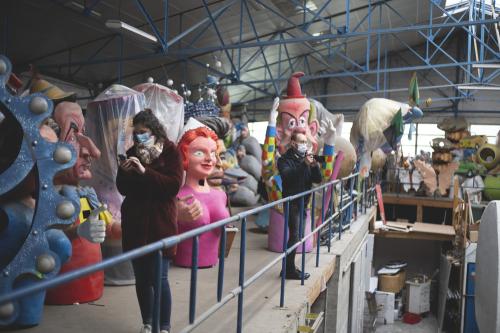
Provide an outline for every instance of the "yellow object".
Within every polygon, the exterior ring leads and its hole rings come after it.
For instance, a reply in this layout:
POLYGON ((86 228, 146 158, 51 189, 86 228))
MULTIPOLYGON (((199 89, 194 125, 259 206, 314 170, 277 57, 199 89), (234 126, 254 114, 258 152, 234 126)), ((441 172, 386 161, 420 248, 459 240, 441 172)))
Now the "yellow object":
POLYGON ((76 93, 72 92, 66 92, 54 85, 45 80, 39 79, 34 80, 30 88, 30 94, 37 93, 42 93, 52 100, 56 101, 66 99, 72 99, 76 97, 76 93))
POLYGON ((403 270, 393 275, 382 274, 378 276, 379 286, 378 288, 380 291, 398 293, 404 287, 406 278, 406 272, 403 270))
MULTIPOLYGON (((92 209, 88 200, 86 197, 81 197, 80 200, 80 212, 79 216, 80 224, 85 222, 92 211, 92 209)), ((105 212, 99 213, 99 220, 102 220, 108 225, 112 224, 112 217, 111 213, 107 210, 103 211, 105 212)))
POLYGON ((473 136, 469 136, 465 137, 460 140, 459 145, 462 148, 475 148, 477 149, 487 143, 487 137, 483 135, 475 135, 473 136))
POLYGON ((479 163, 485 166, 488 170, 492 169, 499 164, 500 160, 500 152, 497 146, 492 144, 483 144, 478 150, 476 154, 479 163))

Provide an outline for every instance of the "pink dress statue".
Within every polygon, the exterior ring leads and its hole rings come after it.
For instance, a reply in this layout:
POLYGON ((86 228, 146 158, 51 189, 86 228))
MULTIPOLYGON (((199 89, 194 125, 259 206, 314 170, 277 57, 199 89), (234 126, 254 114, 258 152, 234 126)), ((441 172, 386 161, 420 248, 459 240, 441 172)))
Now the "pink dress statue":
MULTIPOLYGON (((183 159, 183 167, 186 172, 185 183, 177 195, 178 201, 183 201, 187 204, 199 207, 194 218, 190 221, 177 220, 179 234, 225 219, 230 216, 227 206, 227 197, 224 191, 208 186, 207 178, 212 172, 216 164, 217 134, 192 118, 190 118, 178 143, 178 148, 183 159)), ((217 264, 221 230, 218 228, 204 233, 199 236, 198 267, 210 267, 217 264)), ((177 248, 177 253, 174 259, 174 264, 184 267, 192 267, 192 238, 180 243, 177 248)))
MULTIPOLYGON (((178 228, 179 234, 192 230, 229 217, 229 213, 226 207, 227 201, 227 196, 222 190, 211 188, 209 192, 204 193, 195 191, 189 185, 184 185, 179 192, 178 199, 192 194, 200 203, 202 208, 202 214, 199 218, 192 222, 178 221, 178 228)), ((221 230, 222 229, 218 228, 202 234, 199 239, 199 250, 198 267, 210 267, 216 265, 218 261, 219 242, 221 230)), ((175 265, 185 267, 191 267, 192 263, 192 239, 179 243, 177 250, 177 255, 174 260, 175 265)))

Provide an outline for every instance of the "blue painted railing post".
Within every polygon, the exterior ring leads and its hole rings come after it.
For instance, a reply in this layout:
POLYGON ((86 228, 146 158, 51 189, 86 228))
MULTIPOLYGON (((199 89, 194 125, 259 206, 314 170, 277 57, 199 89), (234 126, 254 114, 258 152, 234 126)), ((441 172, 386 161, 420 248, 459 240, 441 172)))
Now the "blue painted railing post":
POLYGON ((192 252, 192 266, 191 270, 190 293, 189 316, 189 323, 191 324, 195 321, 196 303, 196 291, 197 281, 198 259, 198 255, 199 236, 193 237, 192 252))
POLYGON ((301 264, 301 285, 304 285, 305 263, 305 242, 303 239, 305 232, 305 223, 304 218, 306 211, 305 212, 305 207, 304 196, 300 196, 300 207, 299 218, 300 216, 299 222, 300 220, 299 227, 299 239, 300 239, 302 243, 301 264))
POLYGON ((239 279, 239 285, 241 289, 241 292, 238 296, 238 302, 237 323, 237 333, 242 333, 243 307, 244 285, 245 264, 246 246, 246 217, 243 217, 241 224, 241 228, 240 251, 240 256, 239 279))
MULTIPOLYGON (((316 192, 312 192, 312 202, 311 221, 311 233, 315 228, 315 220, 316 196, 315 197, 316 192)), ((321 230, 320 228, 316 234, 316 267, 319 267, 319 261, 320 241, 321 230)), ((313 238, 314 240, 314 235, 313 238)))
POLYGON ((343 222, 344 202, 343 198, 344 190, 344 180, 342 179, 340 184, 341 184, 340 196, 339 205, 339 215, 340 213, 339 222, 338 232, 339 234, 339 239, 341 239, 342 230, 343 222))
POLYGON ((162 250, 157 252, 155 257, 156 261, 156 268, 154 286, 154 299, 152 325, 152 329, 153 333, 160 333, 160 323, 159 321, 160 317, 161 295, 161 290, 162 266, 162 250))
POLYGON ((366 214, 367 210, 367 184, 368 178, 364 178, 366 179, 363 179, 363 200, 362 205, 363 213, 366 214))
POLYGON ((284 307, 285 282, 286 269, 287 249, 288 230, 289 210, 289 201, 284 202, 284 216, 283 239, 283 252, 285 255, 282 260, 281 280, 280 297, 280 307, 284 307))
POLYGON ((329 210, 327 207, 327 213, 328 211, 330 212, 330 216, 328 216, 329 221, 328 224, 328 238, 327 242, 328 252, 330 252, 331 248, 331 240, 333 232, 332 229, 333 220, 334 208, 335 187, 334 183, 331 186, 331 192, 330 201, 328 202, 329 208, 329 210))
POLYGON ((219 262, 218 273, 217 294, 217 301, 220 302, 222 298, 223 287, 225 262, 226 237, 226 230, 225 226, 221 226, 221 236, 219 252, 219 262))

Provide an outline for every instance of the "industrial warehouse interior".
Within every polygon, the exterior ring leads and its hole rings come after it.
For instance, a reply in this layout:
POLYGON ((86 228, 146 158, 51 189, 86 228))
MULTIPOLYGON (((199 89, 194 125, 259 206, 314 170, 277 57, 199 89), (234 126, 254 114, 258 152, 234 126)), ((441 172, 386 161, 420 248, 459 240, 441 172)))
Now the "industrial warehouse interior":
POLYGON ((500 0, 5 0, 0 2, 0 332, 144 333, 213 332, 277 333, 336 332, 483 333, 500 332, 500 0))

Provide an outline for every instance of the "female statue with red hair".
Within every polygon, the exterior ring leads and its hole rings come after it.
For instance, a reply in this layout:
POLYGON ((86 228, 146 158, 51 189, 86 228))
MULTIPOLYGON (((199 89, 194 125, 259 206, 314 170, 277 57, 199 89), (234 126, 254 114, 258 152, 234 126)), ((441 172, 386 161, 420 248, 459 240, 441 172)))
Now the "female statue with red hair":
MULTIPOLYGON (((198 200, 201 208, 198 218, 193 221, 186 221, 178 220, 178 234, 230 217, 227 207, 227 195, 221 190, 209 186, 207 179, 216 165, 217 135, 212 130, 192 118, 186 123, 185 131, 178 144, 183 163, 183 167, 186 172, 185 183, 178 193, 178 200, 198 200)), ((211 267, 217 264, 220 235, 220 228, 202 234, 199 238, 199 248, 198 267, 211 267)), ((174 263, 179 266, 186 267, 192 267, 192 238, 178 244, 177 253, 174 259, 174 263)))

